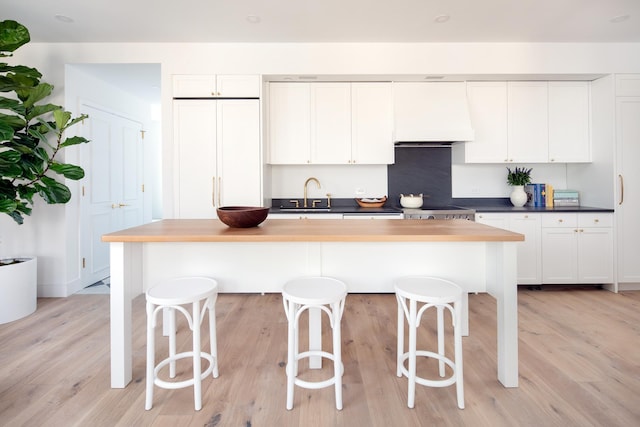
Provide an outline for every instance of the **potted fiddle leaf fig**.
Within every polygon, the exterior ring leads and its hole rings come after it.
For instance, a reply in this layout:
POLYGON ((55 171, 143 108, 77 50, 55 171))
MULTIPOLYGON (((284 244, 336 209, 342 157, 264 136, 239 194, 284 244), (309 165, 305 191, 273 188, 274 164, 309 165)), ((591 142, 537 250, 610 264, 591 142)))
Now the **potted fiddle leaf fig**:
MULTIPOLYGON (((22 65, 12 65, 0 61, 0 213, 6 214, 20 225, 32 211, 34 196, 38 195, 48 204, 65 203, 71 199, 71 191, 59 178, 78 180, 85 176, 82 167, 65 163, 59 159, 59 154, 66 147, 88 142, 85 138, 78 136, 64 137, 65 131, 88 116, 82 115, 74 118, 63 107, 44 101, 53 92, 53 86, 41 80, 42 75, 37 69, 22 65)), ((0 313, 14 312, 7 318, 0 314, 0 323, 13 320, 16 315, 27 315, 35 310, 36 293, 35 272, 15 276, 10 273, 15 270, 23 270, 28 259, 16 257, 0 261, 0 313), (16 304, 22 304, 22 298, 15 295, 20 288, 28 288, 30 295, 24 309, 14 310, 16 304), (18 282, 25 277, 34 283, 23 284, 18 282)), ((28 29, 14 20, 0 21, 0 58, 12 57, 14 51, 31 40, 28 29)))

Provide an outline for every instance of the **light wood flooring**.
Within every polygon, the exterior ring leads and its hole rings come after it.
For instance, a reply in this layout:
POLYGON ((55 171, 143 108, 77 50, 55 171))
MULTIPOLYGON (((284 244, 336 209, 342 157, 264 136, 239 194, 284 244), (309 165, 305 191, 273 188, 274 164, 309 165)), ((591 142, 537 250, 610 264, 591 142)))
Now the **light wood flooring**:
MULTIPOLYGON (((393 294, 349 294, 342 323, 344 372, 344 410, 336 411, 332 387, 314 391, 296 388, 293 411, 285 411, 286 322, 280 295, 220 294, 217 305, 220 378, 204 380, 202 411, 193 411, 192 388, 172 391, 156 388, 153 410, 145 411, 145 317, 143 296, 134 299, 133 381, 126 389, 111 389, 109 371, 109 295, 77 295, 61 299, 39 299, 37 313, 24 319, 0 326, 0 426, 299 426, 640 426, 640 292, 612 293, 601 290, 560 291, 519 291, 520 388, 505 389, 496 379, 495 301, 486 294, 470 295, 470 336, 463 339, 464 363, 465 410, 456 408, 455 387, 436 389, 417 386, 415 410, 406 408, 407 379, 395 377, 396 302, 393 294)), ((422 327, 418 340, 429 344, 433 331, 431 316, 422 327)), ((190 338, 181 322, 179 346, 189 348, 190 338)), ((165 340, 158 337, 158 358, 166 349, 165 340)), ((305 378, 328 375, 330 362, 324 369, 305 378)), ((421 361, 418 371, 424 373, 434 365, 421 361)), ((191 365, 187 361, 178 369, 187 373, 191 365)))

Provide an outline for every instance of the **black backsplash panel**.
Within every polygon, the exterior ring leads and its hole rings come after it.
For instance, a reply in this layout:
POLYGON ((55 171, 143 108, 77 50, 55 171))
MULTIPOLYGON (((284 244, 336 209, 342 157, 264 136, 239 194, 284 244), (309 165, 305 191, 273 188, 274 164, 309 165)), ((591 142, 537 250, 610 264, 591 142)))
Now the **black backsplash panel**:
POLYGON ((435 147, 395 147, 395 163, 388 166, 388 178, 389 204, 400 207, 399 198, 400 194, 423 194, 430 197, 424 199, 424 206, 440 206, 452 204, 451 155, 451 148, 447 146, 439 146, 435 147))

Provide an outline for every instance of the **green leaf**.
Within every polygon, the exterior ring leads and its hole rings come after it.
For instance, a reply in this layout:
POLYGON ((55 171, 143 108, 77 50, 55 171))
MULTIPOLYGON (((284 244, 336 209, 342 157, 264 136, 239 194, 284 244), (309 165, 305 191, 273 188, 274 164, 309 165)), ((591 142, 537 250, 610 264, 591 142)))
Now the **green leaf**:
POLYGON ((13 20, 0 21, 0 52, 3 52, 2 56, 8 56, 4 52, 12 52, 30 41, 30 34, 26 27, 13 20))
POLYGON ((52 104, 47 104, 43 105, 37 105, 32 108, 29 113, 26 117, 27 121, 30 121, 36 117, 49 113, 62 108, 60 106, 52 104))
POLYGON ((71 197, 71 193, 68 187, 52 178, 44 176, 41 180, 41 183, 34 183, 39 195, 49 204, 67 203, 71 197))
POLYGON ((53 110, 54 121, 55 119, 57 129, 62 130, 64 129, 71 118, 71 113, 62 109, 54 111, 53 110))
POLYGON ((84 178, 84 171, 81 167, 74 165, 69 164, 53 163, 49 168, 57 173, 62 174, 65 178, 73 180, 78 180, 84 178))
POLYGON ((66 147, 83 143, 87 143, 90 141, 85 138, 80 136, 74 136, 72 137, 66 138, 64 142, 61 143, 60 147, 66 147))
MULTIPOLYGON (((14 130, 12 126, 7 125, 6 123, 0 122, 0 141, 8 141, 12 139, 13 139, 14 134, 14 130)), ((0 120, 2 119, 0 116, 0 120)))
POLYGON ((19 99, 23 101, 25 108, 28 109, 32 108, 34 104, 49 96, 53 90, 53 86, 47 83, 41 83, 37 85, 38 86, 17 90, 16 89, 16 93, 19 99))
POLYGON ((13 211, 16 209, 17 203, 13 200, 8 200, 4 199, 6 200, 0 200, 0 212, 4 213, 8 213, 13 211))

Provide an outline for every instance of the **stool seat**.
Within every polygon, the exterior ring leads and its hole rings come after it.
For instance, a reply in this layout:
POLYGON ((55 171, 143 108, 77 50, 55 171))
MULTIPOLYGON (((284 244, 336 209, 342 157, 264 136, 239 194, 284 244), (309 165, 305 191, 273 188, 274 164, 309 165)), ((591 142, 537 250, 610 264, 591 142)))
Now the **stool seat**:
POLYGON ((403 278, 395 283, 395 289, 396 293, 407 298, 426 303, 439 304, 452 303, 462 296, 462 289, 452 282, 437 278, 429 277, 412 276, 403 278))
POLYGON ((463 290, 453 282, 441 278, 422 276, 412 276, 398 279, 395 284, 395 289, 398 307, 397 377, 406 376, 408 380, 408 406, 413 409, 415 402, 415 383, 432 387, 445 387, 456 383, 458 407, 464 409, 461 319, 462 321, 463 290), (417 329, 425 311, 435 307, 437 311, 437 330, 438 352, 417 350, 417 329), (451 368, 452 373, 450 377, 439 380, 433 380, 419 377, 416 373, 416 360, 417 356, 434 358, 438 360, 440 377, 445 377, 445 365, 451 368), (444 310, 450 311, 454 332, 454 361, 445 356, 444 345, 444 310), (404 329, 405 319, 409 326, 409 351, 405 353, 404 344, 404 329), (405 361, 408 361, 408 368, 405 368, 405 361), (418 303, 422 304, 418 309, 418 303))
POLYGON ((215 319, 215 304, 218 286, 214 279, 206 277, 182 277, 161 282, 146 292, 147 330, 147 377, 145 409, 150 410, 153 405, 153 385, 167 389, 174 389, 194 386, 194 406, 197 411, 202 408, 201 381, 208 376, 218 377, 218 364, 215 319), (164 319, 168 321, 169 351, 169 356, 155 365, 155 329, 159 312, 167 313, 164 319), (192 351, 176 353, 176 311, 181 312, 185 317, 192 332, 193 338, 192 351), (181 381, 166 381, 159 378, 159 371, 169 364, 169 378, 175 378, 176 361, 185 358, 192 358, 193 364, 193 378, 181 381), (201 334, 200 329, 206 313, 209 317, 210 347, 210 353, 201 351, 201 334), (208 367, 203 371, 201 367, 201 359, 208 360, 208 367), (192 313, 188 312, 182 305, 192 304, 192 313))
POLYGON ((307 277, 290 281, 285 284, 282 291, 283 297, 295 303, 300 304, 324 305, 333 303, 342 299, 347 295, 347 289, 344 283, 335 279, 327 277, 307 277))
POLYGON ((173 279, 162 282, 149 289, 146 294, 146 300, 154 304, 169 305, 179 305, 191 303, 204 299, 211 295, 212 293, 217 291, 217 284, 215 280, 207 278, 199 278, 187 277, 173 279))
POLYGON ((288 411, 293 408, 294 386, 310 389, 317 389, 329 386, 335 385, 336 409, 342 410, 342 377, 344 368, 341 357, 341 344, 340 323, 344 308, 344 304, 347 293, 347 288, 345 284, 337 279, 326 277, 305 277, 292 280, 284 284, 282 292, 284 309, 288 320, 288 360, 286 368, 287 382, 287 398, 286 407, 288 411), (319 309, 328 315, 333 333, 333 354, 320 349, 307 351, 300 353, 298 348, 299 320, 302 313, 313 309, 319 309), (333 360, 334 373, 331 378, 320 381, 306 381, 298 378, 298 363, 300 359, 318 356, 333 360))

